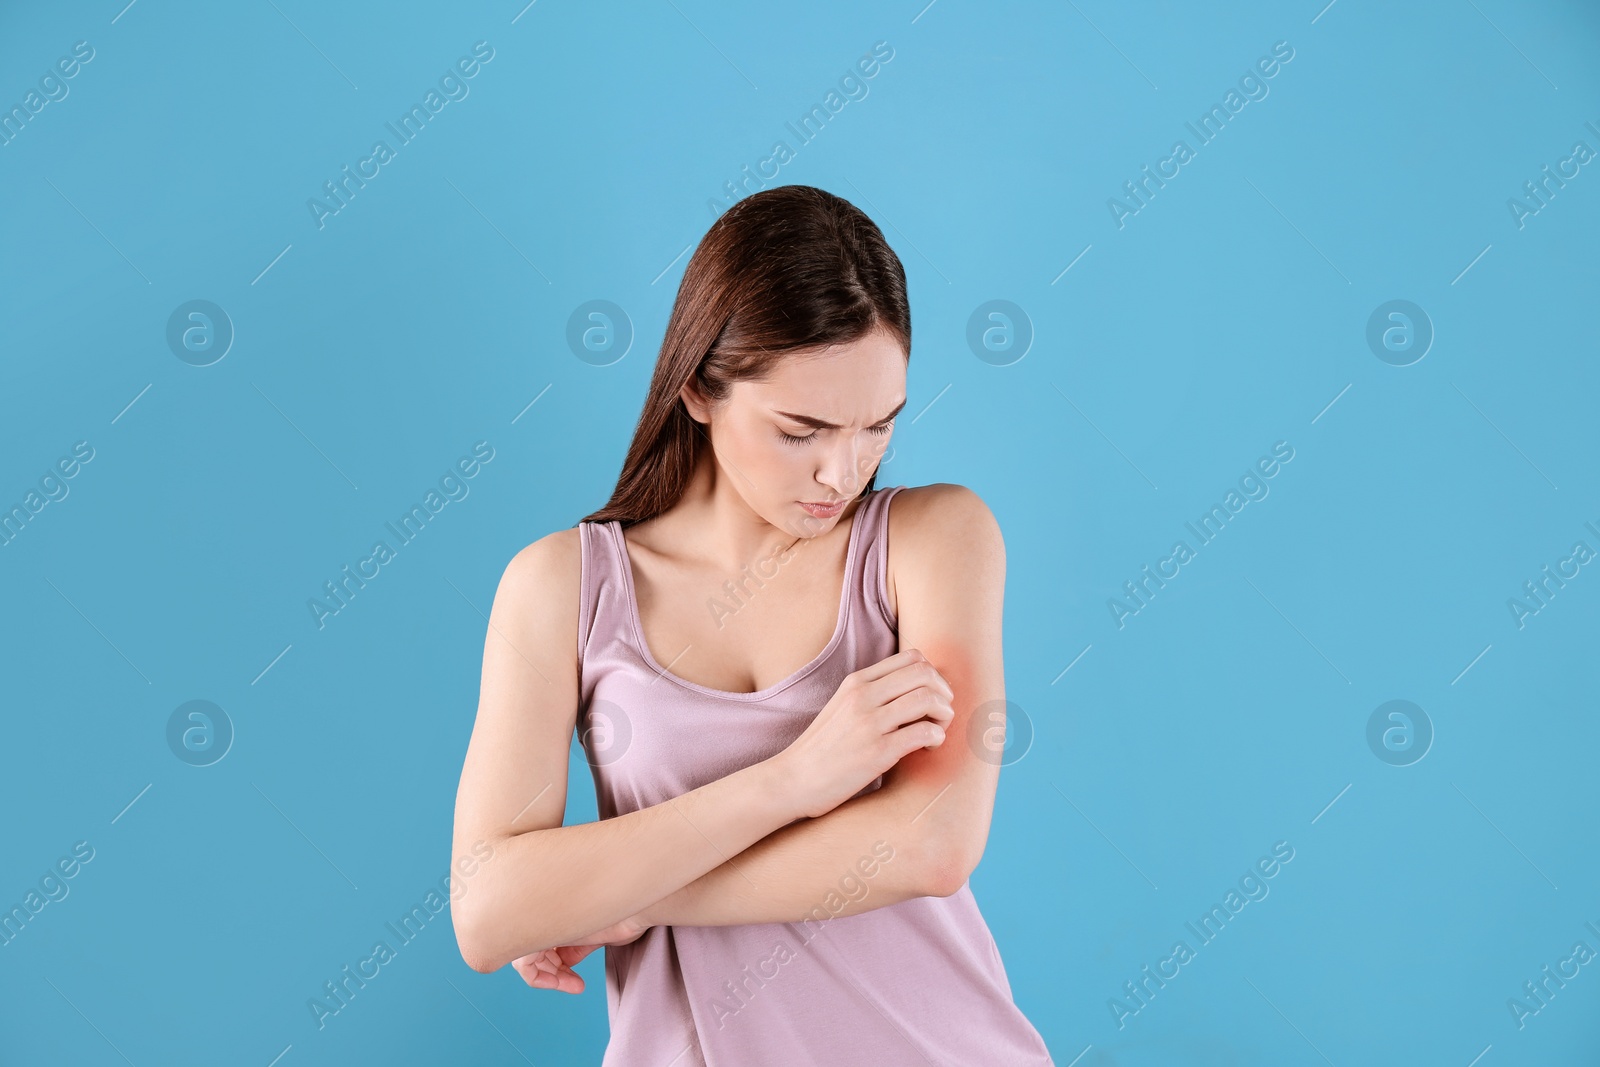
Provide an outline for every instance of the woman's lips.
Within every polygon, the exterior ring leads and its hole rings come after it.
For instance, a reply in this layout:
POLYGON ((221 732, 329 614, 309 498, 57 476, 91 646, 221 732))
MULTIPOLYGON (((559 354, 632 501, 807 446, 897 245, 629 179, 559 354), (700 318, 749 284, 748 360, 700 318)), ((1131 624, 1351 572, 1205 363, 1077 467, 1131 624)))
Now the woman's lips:
POLYGON ((822 505, 803 501, 797 503, 812 516, 818 518, 828 518, 837 516, 848 501, 840 501, 832 505, 822 505))

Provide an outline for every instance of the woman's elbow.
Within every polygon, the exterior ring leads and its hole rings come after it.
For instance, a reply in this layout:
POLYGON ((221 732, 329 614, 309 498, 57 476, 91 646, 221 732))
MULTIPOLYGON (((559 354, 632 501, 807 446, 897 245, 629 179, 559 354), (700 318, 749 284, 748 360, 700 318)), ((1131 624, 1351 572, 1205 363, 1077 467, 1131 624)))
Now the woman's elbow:
MULTIPOLYGON (((469 893, 451 904, 452 923, 459 951, 464 962, 473 970, 486 975, 504 967, 514 959, 531 951, 515 952, 507 936, 512 924, 506 920, 503 913, 495 909, 487 894, 480 893, 475 896, 469 893)), ((542 931, 532 931, 536 936, 543 937, 542 931)), ((529 931, 519 929, 519 934, 526 935, 529 931)))
POLYGON ((529 928, 525 922, 515 924, 515 933, 511 933, 513 924, 500 915, 491 913, 480 898, 476 908, 468 909, 452 904, 452 921, 459 951, 465 963, 473 970, 485 974, 494 973, 522 956, 567 943, 550 937, 560 935, 549 927, 529 928))
POLYGON ((482 958, 471 954, 463 947, 462 957, 467 966, 474 971, 483 974, 490 974, 500 969, 501 965, 488 962, 486 958, 482 958))
POLYGON ((926 895, 946 897, 956 894, 966 884, 982 853, 981 843, 975 847, 951 835, 936 835, 926 843, 922 866, 924 890, 926 895))
POLYGON ((452 924, 458 948, 463 960, 472 970, 485 974, 492 973, 504 965, 504 961, 497 961, 495 952, 481 932, 481 923, 475 913, 463 907, 461 901, 451 905, 452 924))
POLYGON ((928 870, 926 881, 926 895, 941 897, 949 897, 958 892, 967 882, 971 871, 963 864, 934 861, 928 870))

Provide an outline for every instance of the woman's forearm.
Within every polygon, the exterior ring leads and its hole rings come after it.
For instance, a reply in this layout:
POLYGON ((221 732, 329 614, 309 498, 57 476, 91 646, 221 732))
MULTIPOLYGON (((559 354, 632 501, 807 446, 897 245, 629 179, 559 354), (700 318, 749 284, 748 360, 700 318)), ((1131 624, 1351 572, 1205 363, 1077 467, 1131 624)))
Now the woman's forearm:
POLYGON ((637 913, 651 902, 687 884, 803 815, 786 788, 785 769, 769 759, 657 805, 601 821, 539 829, 491 841, 493 857, 476 870, 460 899, 451 905, 458 936, 470 965, 486 974, 532 952, 572 943, 637 913))
POLYGON ((939 868, 929 837, 937 823, 923 811, 929 804, 918 792, 887 786, 853 799, 818 818, 803 819, 774 832, 731 859, 639 912, 635 919, 646 925, 713 926, 776 922, 798 922, 864 912, 937 892, 929 872, 939 868))
POLYGON ((938 492, 905 494, 916 518, 891 540, 898 541, 896 640, 901 651, 917 650, 948 682, 954 716, 944 729, 944 743, 907 752, 887 771, 882 788, 850 800, 820 817, 781 827, 727 862, 641 910, 632 920, 647 925, 711 926, 803 921, 818 914, 856 914, 921 896, 957 893, 981 859, 1001 768, 992 743, 1003 736, 1005 693, 1001 637, 1004 549, 997 524, 981 500, 962 486, 945 486, 938 492), (881 840, 894 852, 870 879, 856 865, 881 840), (937 514, 928 502, 942 500, 937 514))

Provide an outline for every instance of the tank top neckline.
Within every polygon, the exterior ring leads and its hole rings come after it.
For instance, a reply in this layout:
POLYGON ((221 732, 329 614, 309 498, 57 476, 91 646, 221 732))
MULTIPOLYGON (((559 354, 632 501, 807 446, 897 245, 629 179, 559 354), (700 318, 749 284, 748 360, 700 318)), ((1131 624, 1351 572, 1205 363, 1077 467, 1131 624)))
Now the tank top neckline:
POLYGON ((805 678, 830 657, 845 637, 850 619, 852 592, 864 516, 868 503, 885 488, 880 486, 862 497, 852 515, 836 624, 829 642, 811 660, 787 677, 764 689, 748 693, 722 690, 698 684, 673 674, 657 661, 645 640, 635 587, 632 565, 620 523, 615 519, 605 524, 617 546, 630 628, 638 652, 647 666, 659 676, 697 693, 720 699, 754 703, 770 698, 805 678))

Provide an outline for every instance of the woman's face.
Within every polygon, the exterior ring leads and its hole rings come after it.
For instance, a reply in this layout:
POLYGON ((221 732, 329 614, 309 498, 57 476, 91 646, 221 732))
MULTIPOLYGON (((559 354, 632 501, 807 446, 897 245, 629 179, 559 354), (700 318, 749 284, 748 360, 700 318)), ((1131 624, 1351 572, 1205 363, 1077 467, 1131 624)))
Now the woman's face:
POLYGON ((887 332, 874 331, 857 341, 806 354, 786 353, 767 381, 734 383, 724 403, 709 407, 687 387, 681 394, 692 417, 706 425, 722 478, 766 521, 797 536, 812 537, 831 529, 845 506, 874 474, 892 435, 894 419, 906 402, 906 355, 887 332))

